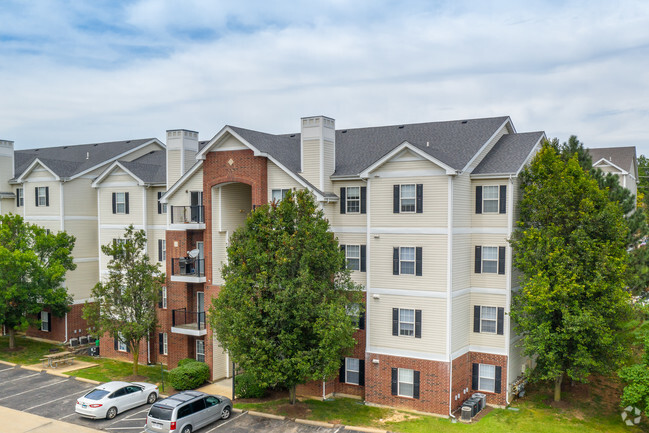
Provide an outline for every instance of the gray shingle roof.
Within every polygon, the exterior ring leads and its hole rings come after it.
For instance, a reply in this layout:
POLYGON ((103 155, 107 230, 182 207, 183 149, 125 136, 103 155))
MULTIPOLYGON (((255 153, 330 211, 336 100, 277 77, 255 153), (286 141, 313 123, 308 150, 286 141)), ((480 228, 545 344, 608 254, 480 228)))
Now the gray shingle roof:
POLYGON ((526 133, 507 134, 500 138, 491 150, 473 171, 472 174, 513 174, 517 173, 535 146, 544 134, 543 132, 530 132, 526 133))
POLYGON ((158 150, 156 151, 152 151, 132 161, 120 161, 121 164, 144 182, 150 184, 166 184, 166 150, 158 150))
POLYGON ((587 149, 594 163, 603 158, 623 169, 629 171, 635 176, 634 169, 634 163, 636 156, 636 150, 635 146, 629 146, 626 147, 591 148, 587 149))
POLYGON ((20 150, 15 151, 15 158, 14 162, 16 177, 20 176, 37 157, 60 177, 67 178, 112 159, 147 142, 154 140, 154 138, 141 139, 111 142, 98 143, 20 150))

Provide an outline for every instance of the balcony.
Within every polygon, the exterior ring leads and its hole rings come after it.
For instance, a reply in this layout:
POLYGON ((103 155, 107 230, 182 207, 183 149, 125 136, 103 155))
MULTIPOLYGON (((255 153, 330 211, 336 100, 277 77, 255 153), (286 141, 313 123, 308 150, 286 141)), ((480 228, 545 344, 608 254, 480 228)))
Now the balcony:
POLYGON ((206 314, 204 311, 196 312, 187 311, 187 308, 179 309, 172 310, 172 323, 171 332, 185 335, 196 336, 201 336, 206 335, 206 314))
POLYGON ((205 260, 191 257, 184 257, 180 258, 171 258, 171 281, 176 282, 203 283, 206 282, 205 271, 205 260))
POLYGON ((195 205, 193 206, 171 206, 171 210, 170 215, 172 228, 185 230, 190 229, 205 229, 204 210, 204 205, 195 205))

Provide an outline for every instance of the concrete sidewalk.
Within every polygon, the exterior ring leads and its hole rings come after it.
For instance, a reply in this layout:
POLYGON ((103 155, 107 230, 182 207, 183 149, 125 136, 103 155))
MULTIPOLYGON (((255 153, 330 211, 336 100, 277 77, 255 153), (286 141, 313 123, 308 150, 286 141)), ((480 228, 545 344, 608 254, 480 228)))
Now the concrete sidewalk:
POLYGON ((210 394, 221 395, 232 399, 232 378, 227 378, 202 387, 196 390, 210 394))
POLYGON ((78 425, 55 420, 24 412, 0 406, 0 420, 2 420, 1 431, 9 431, 17 433, 59 433, 63 432, 68 433, 97 433, 97 430, 78 425))

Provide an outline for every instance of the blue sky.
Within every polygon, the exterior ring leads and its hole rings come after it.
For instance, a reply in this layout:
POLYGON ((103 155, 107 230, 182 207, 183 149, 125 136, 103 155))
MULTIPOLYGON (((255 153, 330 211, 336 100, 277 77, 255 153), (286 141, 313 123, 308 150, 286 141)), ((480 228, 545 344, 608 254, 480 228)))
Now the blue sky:
POLYGON ((225 123, 274 133, 298 132, 300 117, 322 114, 335 118, 337 128, 344 128, 509 115, 520 132, 541 130, 563 141, 574 133, 589 147, 635 145, 639 154, 649 155, 649 1, 440 1, 340 0, 300 2, 171 0, 109 1, 0 0, 0 138, 15 141, 16 149, 150 137, 164 138, 166 129, 184 128, 199 131, 201 139, 210 139, 225 123))

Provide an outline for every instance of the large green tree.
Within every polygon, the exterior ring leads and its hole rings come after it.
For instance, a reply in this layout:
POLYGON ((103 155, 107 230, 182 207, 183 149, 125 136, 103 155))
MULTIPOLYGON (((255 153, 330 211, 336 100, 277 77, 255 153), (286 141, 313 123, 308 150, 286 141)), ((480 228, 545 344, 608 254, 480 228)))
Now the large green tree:
POLYGON ((289 388, 291 404, 295 402, 296 385, 312 380, 330 379, 338 372, 344 351, 355 344, 353 319, 348 314, 351 305, 361 301, 361 288, 350 280, 344 256, 312 194, 305 191, 288 194, 281 202, 259 207, 249 215, 244 225, 233 233, 227 250, 228 262, 223 268, 222 273, 225 282, 217 298, 213 300, 209 313, 210 323, 224 349, 230 352, 233 360, 257 379, 262 386, 282 384, 289 388))
POLYGON ((37 323, 36 315, 44 309, 50 309, 52 314, 59 317, 65 314, 73 300, 63 285, 67 271, 76 269, 71 252, 75 244, 75 238, 65 232, 50 235, 41 227, 25 222, 21 216, 9 214, 0 217, 0 325, 5 325, 9 333, 9 349, 15 348, 15 333, 37 323))
POLYGON ((106 280, 96 284, 92 291, 94 302, 84 305, 83 316, 91 326, 95 326, 99 335, 107 333, 126 344, 133 357, 133 374, 138 375, 138 367, 140 342, 148 338, 157 326, 156 306, 164 279, 157 263, 153 264, 146 253, 147 239, 144 230, 135 230, 131 224, 125 231, 123 238, 101 247, 103 253, 111 258, 108 264, 109 274, 106 280))
POLYGON ((550 142, 546 143, 521 175, 522 198, 520 202, 520 217, 511 241, 514 252, 514 264, 522 273, 520 289, 513 299, 511 317, 520 336, 524 353, 537 361, 530 376, 531 380, 550 380, 554 382, 554 399, 560 400, 561 384, 564 376, 576 381, 586 381, 589 374, 595 372, 608 372, 617 367, 625 349, 620 339, 620 324, 629 313, 629 300, 626 288, 627 254, 626 250, 627 226, 618 203, 609 199, 608 192, 599 188, 597 181, 580 165, 576 154, 564 161, 550 142))

